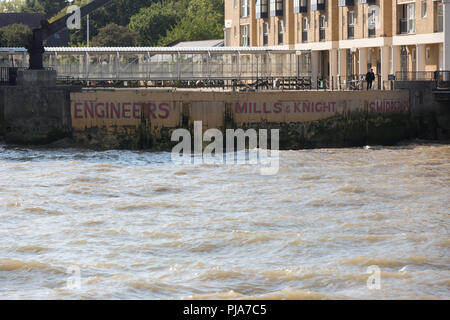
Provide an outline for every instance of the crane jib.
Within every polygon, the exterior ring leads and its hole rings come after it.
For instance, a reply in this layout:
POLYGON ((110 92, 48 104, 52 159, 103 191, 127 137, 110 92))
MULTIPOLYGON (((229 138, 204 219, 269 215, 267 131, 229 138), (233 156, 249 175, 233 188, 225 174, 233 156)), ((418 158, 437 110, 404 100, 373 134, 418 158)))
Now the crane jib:
MULTIPOLYGON (((46 21, 41 22, 41 27, 33 30, 33 33, 29 41, 28 47, 27 47, 30 59, 30 69, 35 70, 39 70, 43 69, 43 57, 44 49, 43 42, 48 38, 54 34, 66 28, 67 24, 67 19, 71 17, 72 13, 66 15, 52 23, 49 23, 46 21)), ((80 17, 84 17, 93 11, 109 2, 111 0, 93 0, 93 1, 80 8, 80 17)))

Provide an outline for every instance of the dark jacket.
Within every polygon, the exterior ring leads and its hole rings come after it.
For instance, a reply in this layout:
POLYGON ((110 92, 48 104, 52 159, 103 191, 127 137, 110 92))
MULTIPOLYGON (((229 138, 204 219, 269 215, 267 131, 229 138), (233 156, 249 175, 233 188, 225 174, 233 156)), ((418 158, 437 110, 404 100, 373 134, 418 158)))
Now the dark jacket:
POLYGON ((366 81, 371 82, 369 81, 374 81, 375 79, 375 75, 374 73, 369 71, 366 75, 366 81))

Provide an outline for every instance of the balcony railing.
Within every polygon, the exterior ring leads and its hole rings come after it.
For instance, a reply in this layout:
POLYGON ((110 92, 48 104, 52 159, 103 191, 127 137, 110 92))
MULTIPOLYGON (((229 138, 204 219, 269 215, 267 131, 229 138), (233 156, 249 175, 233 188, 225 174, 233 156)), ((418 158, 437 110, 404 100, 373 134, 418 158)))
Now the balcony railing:
POLYGON ((17 75, 18 70, 22 70, 26 68, 20 67, 0 67, 0 85, 12 85, 10 86, 16 85, 16 81, 17 75))
POLYGON ((368 36, 371 37, 375 37, 376 35, 376 29, 374 28, 370 28, 369 26, 368 32, 368 36))
POLYGON ((398 81, 433 81, 435 78, 435 72, 431 71, 400 71, 395 73, 395 80, 398 81))
POLYGON ((376 2, 376 0, 359 0, 359 3, 364 4, 375 4, 376 2))
POLYGON ((304 30, 303 32, 302 30, 302 42, 305 43, 308 41, 308 32, 304 30))

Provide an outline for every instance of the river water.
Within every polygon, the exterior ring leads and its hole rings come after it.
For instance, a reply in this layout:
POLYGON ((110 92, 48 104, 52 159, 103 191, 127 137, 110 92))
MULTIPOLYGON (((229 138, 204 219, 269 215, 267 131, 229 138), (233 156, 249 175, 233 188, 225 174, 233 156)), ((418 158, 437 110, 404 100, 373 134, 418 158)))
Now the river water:
POLYGON ((169 153, 118 151, 95 152, 71 149, 34 149, 0 146, 0 299, 250 299, 399 299, 450 298, 450 145, 410 145, 403 146, 342 149, 324 149, 280 152, 280 170, 276 176, 262 176, 255 165, 173 164, 169 153))

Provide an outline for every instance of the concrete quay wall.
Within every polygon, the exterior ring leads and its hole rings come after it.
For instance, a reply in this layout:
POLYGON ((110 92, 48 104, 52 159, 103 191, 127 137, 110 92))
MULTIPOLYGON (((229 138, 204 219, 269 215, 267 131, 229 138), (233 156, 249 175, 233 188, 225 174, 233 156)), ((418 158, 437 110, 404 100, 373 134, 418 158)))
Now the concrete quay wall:
POLYGON ((175 144, 170 140, 173 130, 180 128, 193 130, 194 121, 202 121, 204 131, 214 128, 223 132, 227 129, 241 129, 255 128, 280 129, 280 149, 359 146, 369 144, 394 144, 399 141, 410 137, 410 127, 409 123, 410 105, 408 91, 387 91, 329 92, 313 91, 291 92, 247 92, 243 93, 184 91, 169 92, 142 90, 84 90, 70 93, 71 130, 73 139, 80 144, 96 148, 117 149, 115 148, 168 150, 175 144))

